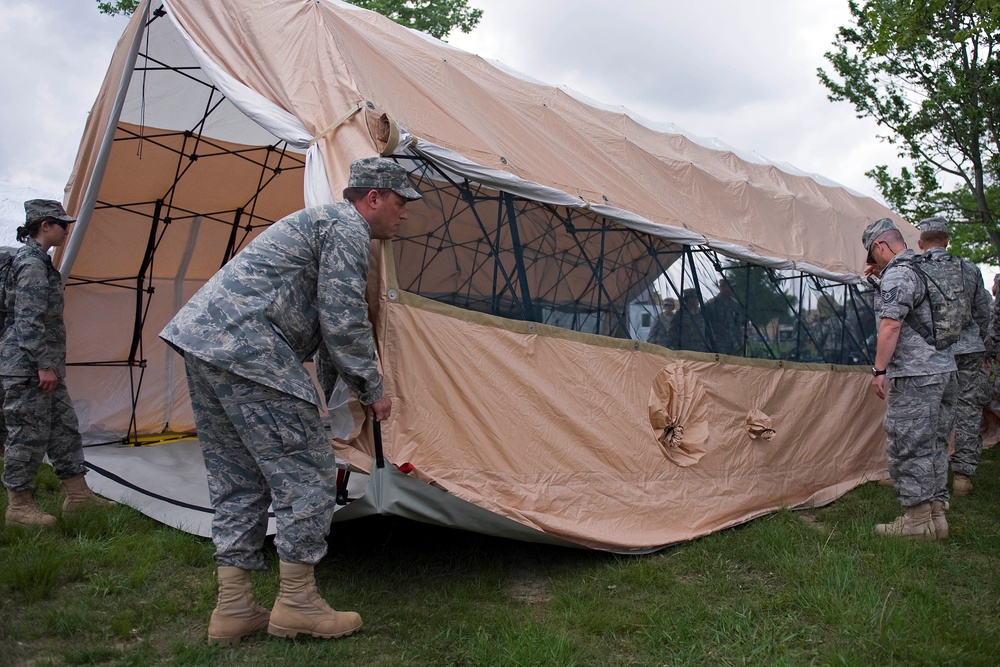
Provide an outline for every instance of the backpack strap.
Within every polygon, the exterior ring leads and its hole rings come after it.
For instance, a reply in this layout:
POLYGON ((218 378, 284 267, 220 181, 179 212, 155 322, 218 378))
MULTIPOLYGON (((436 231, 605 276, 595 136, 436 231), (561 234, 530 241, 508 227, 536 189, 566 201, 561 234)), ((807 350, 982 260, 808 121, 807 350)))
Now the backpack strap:
POLYGON ((925 301, 929 299, 929 286, 928 281, 929 277, 925 272, 921 270, 919 265, 921 261, 927 261, 918 257, 911 258, 901 258, 897 259, 897 264, 901 266, 906 266, 919 278, 924 288, 910 311, 906 316, 903 321, 915 331, 931 346, 935 346, 935 339, 933 327, 933 312, 932 315, 932 325, 930 329, 921 323, 916 316, 916 309, 920 307, 925 301))
POLYGON ((13 320, 12 313, 8 313, 6 309, 7 296, 11 271, 14 255, 10 254, 4 259, 0 265, 0 337, 5 332, 9 325, 8 320, 13 320))

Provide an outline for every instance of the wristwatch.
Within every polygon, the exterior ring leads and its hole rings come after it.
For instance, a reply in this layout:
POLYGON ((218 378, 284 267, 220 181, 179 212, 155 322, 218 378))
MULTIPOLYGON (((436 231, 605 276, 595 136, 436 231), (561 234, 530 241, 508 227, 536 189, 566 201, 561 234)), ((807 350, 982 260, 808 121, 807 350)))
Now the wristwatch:
POLYGON ((884 375, 887 373, 887 369, 884 369, 880 370, 873 366, 872 368, 872 372, 873 376, 879 376, 884 375))

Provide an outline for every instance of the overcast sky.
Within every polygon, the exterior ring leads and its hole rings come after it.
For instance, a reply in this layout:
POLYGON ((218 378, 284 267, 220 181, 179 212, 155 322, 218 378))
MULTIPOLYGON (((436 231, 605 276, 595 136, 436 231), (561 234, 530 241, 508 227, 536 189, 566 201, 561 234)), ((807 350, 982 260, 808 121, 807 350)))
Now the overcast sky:
MULTIPOLYGON (((871 196, 877 193, 863 172, 880 163, 898 164, 893 148, 878 140, 875 124, 856 118, 849 103, 830 103, 815 74, 839 27, 848 22, 847 0, 616 0, 471 0, 470 4, 484 9, 484 18, 474 33, 452 35, 451 44, 502 62, 543 82, 568 86, 601 103, 624 106, 651 120, 675 123, 696 136, 715 137, 732 146, 824 176, 871 196)), ((60 193, 69 175, 83 127, 126 19, 98 14, 95 0, 0 0, 0 90, 5 91, 0 109, 0 181, 60 193)))

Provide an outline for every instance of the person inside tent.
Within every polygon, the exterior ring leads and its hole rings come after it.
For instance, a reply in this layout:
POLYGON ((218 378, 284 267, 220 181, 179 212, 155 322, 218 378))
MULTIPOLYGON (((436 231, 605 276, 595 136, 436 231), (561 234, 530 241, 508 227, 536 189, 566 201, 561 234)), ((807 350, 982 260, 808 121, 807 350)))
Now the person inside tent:
POLYGON ((673 349, 706 352, 708 348, 705 341, 705 325, 703 315, 699 307, 699 297, 696 289, 685 289, 682 294, 682 306, 672 319, 667 338, 667 347, 673 349))
POLYGON ((28 525, 53 525, 57 519, 39 508, 33 499, 34 479, 46 454, 67 493, 61 510, 66 514, 87 505, 116 505, 93 494, 85 480, 86 469, 77 417, 64 381, 66 368, 66 331, 63 319, 63 286, 60 273, 52 264, 48 251, 64 242, 69 224, 75 221, 56 200, 33 199, 25 202, 26 223, 17 229, 17 239, 25 244, 14 257, 5 277, 3 307, 5 318, 0 344, 0 373, 3 389, 3 410, 7 435, 4 452, 2 481, 9 494, 6 522, 28 525))
POLYGON ((828 294, 822 294, 819 299, 817 305, 818 320, 814 326, 814 338, 816 343, 818 355, 823 362, 834 364, 848 363, 844 360, 844 347, 848 340, 842 310, 832 296, 828 294))
POLYGON ((742 356, 744 352, 744 340, 747 321, 744 314, 744 310, 735 297, 730 283, 723 275, 718 283, 719 293, 705 304, 705 318, 709 325, 712 338, 715 344, 715 352, 722 354, 742 356))
POLYGON ((218 570, 218 600, 209 622, 209 642, 232 643, 265 627, 274 635, 292 637, 304 633, 323 638, 347 637, 363 625, 359 613, 334 611, 317 592, 313 568, 327 552, 327 541, 336 501, 336 459, 319 414, 320 399, 304 362, 316 356, 326 385, 338 374, 379 422, 391 416, 392 399, 384 393, 365 296, 371 239, 392 239, 407 216, 407 203, 421 198, 402 166, 385 158, 363 158, 352 162, 343 202, 301 210, 275 222, 213 276, 170 321, 160 336, 184 356, 194 417, 204 458, 213 510, 212 533, 218 570), (278 595, 270 612, 254 603, 250 583, 250 571, 267 569, 263 548, 269 507, 273 503, 280 577, 278 595))
POLYGON ((915 256, 907 247, 901 234, 890 219, 882 218, 869 224, 863 232, 862 242, 869 256, 865 274, 877 278, 875 305, 879 321, 875 362, 871 384, 875 394, 887 402, 884 424, 888 467, 897 498, 906 511, 891 523, 875 525, 875 535, 934 541, 948 536, 945 509, 948 501, 947 480, 947 453, 938 436, 944 420, 949 420, 957 389, 956 361, 947 349, 939 350, 922 336, 918 329, 933 330, 933 323, 926 285, 912 266, 915 256))
POLYGON ((650 343, 666 347, 670 325, 675 313, 675 300, 671 297, 667 297, 663 299, 661 312, 656 318, 651 328, 647 339, 650 343))

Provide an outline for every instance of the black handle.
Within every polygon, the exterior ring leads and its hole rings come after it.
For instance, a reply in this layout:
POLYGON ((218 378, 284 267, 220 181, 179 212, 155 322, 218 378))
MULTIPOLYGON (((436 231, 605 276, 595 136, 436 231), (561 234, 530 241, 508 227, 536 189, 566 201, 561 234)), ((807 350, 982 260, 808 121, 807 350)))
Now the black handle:
POLYGON ((384 460, 382 440, 381 429, 380 422, 373 417, 373 428, 375 448, 375 460, 377 468, 384 468, 385 463, 384 460))

